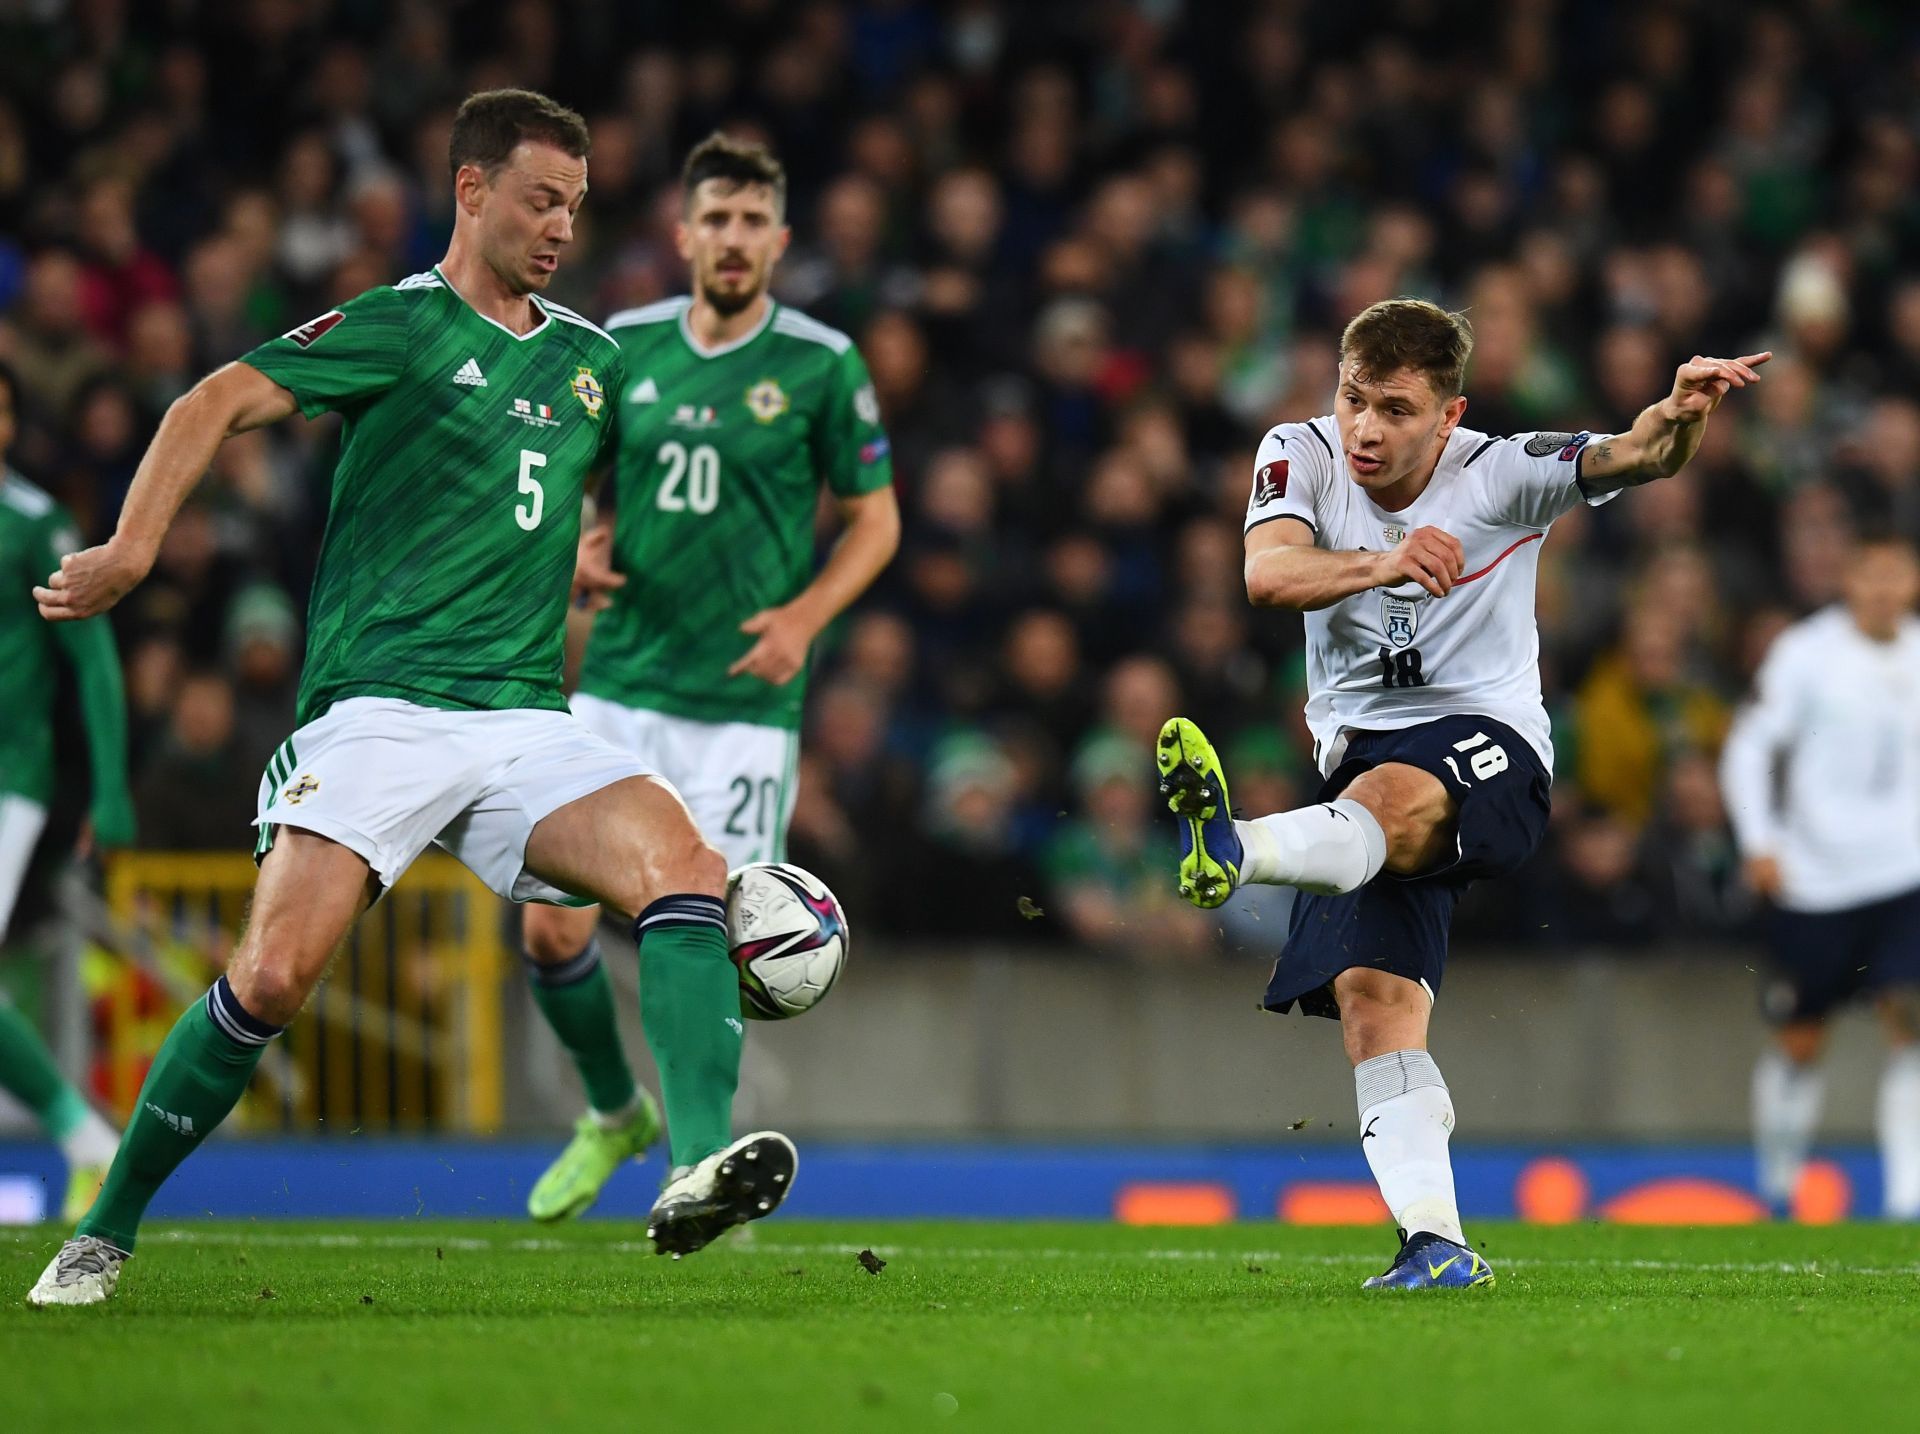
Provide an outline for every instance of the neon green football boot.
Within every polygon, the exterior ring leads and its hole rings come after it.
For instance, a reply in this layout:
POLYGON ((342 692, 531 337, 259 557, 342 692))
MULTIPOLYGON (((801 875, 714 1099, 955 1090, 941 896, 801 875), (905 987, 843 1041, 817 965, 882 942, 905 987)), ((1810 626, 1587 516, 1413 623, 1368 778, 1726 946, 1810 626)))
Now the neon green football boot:
POLYGON ((63 1224, 70 1226, 78 1222, 91 1208, 107 1175, 110 1162, 95 1164, 75 1164, 70 1169, 69 1179, 59 1217, 63 1224))
POLYGON ((546 1223, 577 1217, 592 1207, 609 1178, 628 1160, 641 1158, 661 1134, 660 1112, 654 1099, 644 1089, 639 1091, 633 1114, 625 1125, 604 1130, 589 1112, 576 1123, 574 1136, 532 1189, 528 1199, 528 1213, 534 1220, 546 1223))
POLYGON ((1179 822, 1181 844, 1178 890, 1182 898, 1205 910, 1223 905, 1239 882, 1244 850, 1230 814, 1228 786, 1219 756, 1198 725, 1188 719, 1176 717, 1163 724, 1156 746, 1160 794, 1179 822))

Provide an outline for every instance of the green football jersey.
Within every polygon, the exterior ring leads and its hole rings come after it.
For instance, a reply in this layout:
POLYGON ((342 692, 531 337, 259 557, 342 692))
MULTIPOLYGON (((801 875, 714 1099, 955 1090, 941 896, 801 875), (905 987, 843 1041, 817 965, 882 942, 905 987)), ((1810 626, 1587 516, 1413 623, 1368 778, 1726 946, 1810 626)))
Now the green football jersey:
POLYGON ((337 410, 346 420, 309 612, 309 639, 297 710, 304 725, 347 696, 381 696, 449 709, 563 708, 564 628, 586 484, 612 429, 610 403, 623 386, 620 348, 607 333, 562 306, 534 297, 543 322, 520 336, 469 307, 437 269, 364 294, 245 355, 244 360, 292 392, 308 417, 337 410))
POLYGON ((607 396, 616 411, 615 563, 628 579, 593 625, 578 685, 581 691, 629 706, 700 720, 798 727, 804 695, 804 674, 778 688, 752 675, 728 676, 728 670, 756 641, 739 626, 759 610, 784 604, 802 592, 814 573, 814 520, 821 485, 840 497, 876 491, 892 482, 891 452, 865 366, 848 335, 774 303, 755 332, 713 351, 697 348, 686 322, 692 299, 683 297, 615 315, 607 324, 625 354, 625 385, 607 396))
POLYGON ((57 568, 62 557, 82 547, 74 521, 50 496, 12 471, 0 471, 0 793, 22 796, 46 806, 54 791, 54 711, 58 657, 64 656, 73 669, 91 757, 91 817, 101 842, 118 845, 133 839, 132 807, 127 784, 125 702, 118 657, 109 620, 103 616, 68 623, 50 623, 41 618, 31 592, 57 568))

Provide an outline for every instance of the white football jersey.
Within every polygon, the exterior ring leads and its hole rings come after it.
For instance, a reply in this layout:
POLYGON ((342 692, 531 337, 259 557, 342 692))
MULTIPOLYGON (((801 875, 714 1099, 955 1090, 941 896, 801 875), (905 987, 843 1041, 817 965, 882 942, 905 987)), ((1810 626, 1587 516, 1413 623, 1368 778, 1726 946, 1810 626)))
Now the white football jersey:
POLYGON ((1725 806, 1744 855, 1773 855, 1781 865, 1783 907, 1812 913, 1862 905, 1920 887, 1920 621, 1907 619, 1892 642, 1880 643, 1863 634, 1843 607, 1832 607, 1795 624, 1777 637, 1757 675, 1755 697, 1738 715, 1723 750, 1721 768, 1725 806))
POLYGON ((1435 598, 1411 581, 1388 590, 1370 589, 1305 615, 1309 698, 1306 713, 1323 773, 1338 765, 1349 730, 1394 730, 1453 715, 1487 716, 1511 726, 1533 746, 1551 775, 1554 755, 1539 681, 1535 591, 1540 542, 1555 519, 1585 501, 1597 505, 1613 495, 1586 500, 1576 484, 1578 454, 1596 434, 1526 433, 1502 439, 1456 427, 1427 487, 1415 502, 1396 513, 1380 508, 1352 477, 1343 458, 1334 417, 1272 428, 1258 450, 1245 530, 1285 516, 1310 524, 1320 548, 1335 551, 1387 551, 1419 527, 1434 526, 1458 538, 1465 554, 1465 573, 1446 598, 1435 598))

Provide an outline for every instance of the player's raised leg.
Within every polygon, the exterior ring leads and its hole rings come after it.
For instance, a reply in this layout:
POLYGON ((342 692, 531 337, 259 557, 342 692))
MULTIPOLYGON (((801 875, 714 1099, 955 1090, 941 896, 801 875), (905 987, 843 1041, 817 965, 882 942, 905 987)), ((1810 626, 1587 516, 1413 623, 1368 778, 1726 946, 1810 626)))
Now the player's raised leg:
POLYGON ((249 923, 227 973, 177 1021, 149 1070, 98 1199, 27 1297, 35 1306, 98 1304, 114 1292, 124 1260, 133 1252, 146 1207, 167 1178, 227 1116, 245 1091, 267 1043, 292 1020, 324 974, 326 966, 375 890, 368 863, 344 846, 306 831, 282 830, 262 866, 249 923))
POLYGON ((1883 1173, 1883 1210, 1888 1219, 1920 1220, 1920 987, 1900 986, 1882 992, 1877 1003, 1890 1046, 1877 1100, 1877 1122, 1883 1173))
POLYGON ((525 911, 523 943, 535 1004, 573 1061, 588 1099, 588 1111, 578 1120, 573 1137, 529 1193, 528 1212, 535 1220, 554 1221, 578 1216, 590 1208, 613 1173, 625 1162, 643 1156, 660 1135, 660 1113, 651 1096, 637 1085, 620 1039, 614 994, 595 935, 600 913, 598 907, 576 908, 531 904, 525 911))
POLYGON ((1180 822, 1179 893, 1200 908, 1218 907, 1243 882, 1292 885, 1310 892, 1337 893, 1358 889, 1380 871, 1388 856, 1388 840, 1376 815, 1352 796, 1247 821, 1231 817, 1227 779, 1218 754, 1195 722, 1176 717, 1163 725, 1156 751, 1161 793, 1180 822))
POLYGON ((649 1232, 660 1252, 679 1255, 701 1248, 727 1228, 770 1213, 785 1198, 798 1161, 790 1141, 769 1131, 731 1141, 731 1117, 744 1037, 737 974, 727 947, 725 920, 726 859, 704 840, 677 793, 657 777, 633 777, 614 783, 551 812, 535 826, 526 846, 526 868, 547 882, 634 914, 640 954, 643 1027, 660 1076, 674 1170, 650 1218, 649 1232))

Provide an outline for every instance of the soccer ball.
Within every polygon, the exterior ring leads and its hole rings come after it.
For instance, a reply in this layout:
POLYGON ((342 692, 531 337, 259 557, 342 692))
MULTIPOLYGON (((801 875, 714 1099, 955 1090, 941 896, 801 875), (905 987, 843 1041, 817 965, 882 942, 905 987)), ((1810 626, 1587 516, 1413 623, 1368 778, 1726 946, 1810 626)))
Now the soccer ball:
POLYGON ((730 953, 738 969, 743 1015, 755 1019, 776 1020, 801 1015, 823 999, 839 976, 847 956, 849 932, 844 912, 831 890, 811 873, 788 863, 749 863, 728 875, 727 922, 730 953))

